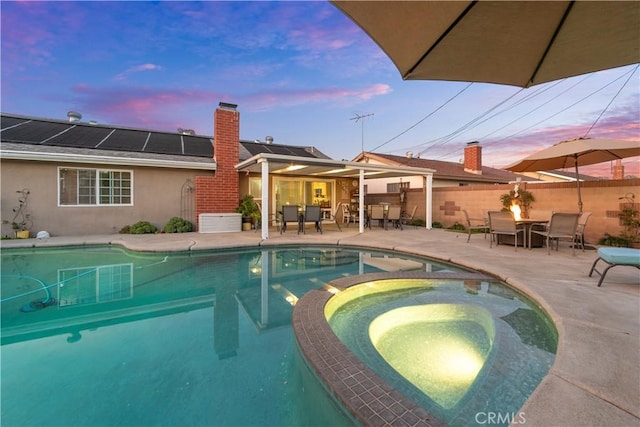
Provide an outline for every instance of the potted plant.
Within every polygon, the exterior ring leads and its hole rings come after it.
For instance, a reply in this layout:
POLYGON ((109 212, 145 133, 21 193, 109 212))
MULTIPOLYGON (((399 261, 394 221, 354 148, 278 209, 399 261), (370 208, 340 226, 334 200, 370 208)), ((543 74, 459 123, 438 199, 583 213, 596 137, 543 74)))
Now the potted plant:
POLYGON ((12 220, 12 227, 15 232, 17 238, 29 238, 31 225, 30 215, 27 211, 27 203, 30 192, 28 189, 15 191, 19 194, 18 199, 18 207, 13 208, 14 216, 12 220))
POLYGON ((243 231, 251 230, 253 224, 256 224, 260 219, 261 212, 259 207, 255 201, 252 195, 245 195, 240 201, 239 205, 235 211, 242 215, 242 227, 243 231))
POLYGON ((515 190, 511 190, 509 193, 501 194, 500 199, 503 207, 502 211, 503 210, 509 211, 511 207, 514 203, 520 205, 522 212, 522 218, 529 218, 529 211, 531 207, 531 203, 535 201, 535 199, 532 193, 526 190, 519 190, 517 193, 515 190))
POLYGON ((29 238, 30 236, 30 232, 28 228, 27 229, 27 225, 26 221, 22 221, 18 222, 14 221, 13 223, 12 221, 12 227, 15 232, 16 238, 23 239, 29 238))

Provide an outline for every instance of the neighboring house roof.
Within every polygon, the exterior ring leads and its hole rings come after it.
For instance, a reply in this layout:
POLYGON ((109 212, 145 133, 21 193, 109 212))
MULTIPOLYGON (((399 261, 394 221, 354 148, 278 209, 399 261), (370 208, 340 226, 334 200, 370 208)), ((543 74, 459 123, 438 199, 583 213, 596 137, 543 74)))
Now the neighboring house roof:
POLYGON ((464 165, 460 163, 433 160, 414 157, 408 157, 386 154, 374 153, 366 152, 359 155, 354 161, 362 161, 365 157, 388 164, 393 164, 398 166, 403 165, 414 167, 426 168, 435 170, 433 177, 435 179, 464 181, 468 182, 489 183, 507 183, 515 181, 518 177, 522 178, 522 174, 517 174, 509 171, 483 166, 482 169, 482 174, 478 174, 465 171, 464 165))
MULTIPOLYGON (((576 173, 567 171, 557 170, 553 170, 551 171, 540 171, 526 174, 529 176, 536 175, 543 175, 548 176, 556 180, 561 181, 567 181, 572 182, 576 181, 576 173)), ((598 181, 603 179, 601 178, 595 177, 579 173, 579 177, 580 181, 598 181)))
MULTIPOLYGON (((75 121, 48 119, 1 113, 0 118, 0 134, 3 158, 21 158, 37 160, 84 161, 100 161, 100 163, 173 167, 185 167, 215 169, 213 137, 179 133, 165 132, 75 121)), ((271 153, 314 158, 329 158, 314 147, 301 147, 278 144, 268 144, 245 141, 240 141, 239 162, 260 153, 271 153)))

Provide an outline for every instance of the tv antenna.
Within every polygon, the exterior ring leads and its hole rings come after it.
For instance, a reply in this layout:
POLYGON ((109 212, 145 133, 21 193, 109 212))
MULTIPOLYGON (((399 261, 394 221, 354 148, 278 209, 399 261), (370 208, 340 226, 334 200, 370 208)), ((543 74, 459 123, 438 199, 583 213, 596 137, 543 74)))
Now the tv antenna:
POLYGON ((362 120, 361 137, 361 151, 364 152, 364 121, 363 119, 374 115, 374 113, 370 113, 361 115, 354 112, 355 116, 349 120, 354 120, 357 122, 356 123, 361 120, 362 120))

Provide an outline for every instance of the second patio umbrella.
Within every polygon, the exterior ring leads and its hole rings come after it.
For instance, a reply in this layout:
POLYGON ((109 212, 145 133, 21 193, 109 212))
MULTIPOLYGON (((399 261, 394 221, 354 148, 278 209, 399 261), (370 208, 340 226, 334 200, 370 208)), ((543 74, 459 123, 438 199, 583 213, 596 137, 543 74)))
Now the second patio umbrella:
POLYGON ((582 212, 582 204, 579 173, 579 165, 583 166, 636 156, 640 156, 640 141, 630 141, 592 138, 577 138, 566 141, 562 141, 550 147, 535 153, 505 168, 513 172, 527 172, 546 171, 565 168, 575 168, 578 194, 578 201, 579 211, 582 212))

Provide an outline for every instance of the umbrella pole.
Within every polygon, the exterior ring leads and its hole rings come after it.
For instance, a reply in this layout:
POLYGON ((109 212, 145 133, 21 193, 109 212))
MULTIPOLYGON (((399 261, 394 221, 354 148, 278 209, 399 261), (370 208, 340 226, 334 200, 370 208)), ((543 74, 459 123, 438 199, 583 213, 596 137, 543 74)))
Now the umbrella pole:
POLYGON ((579 211, 580 215, 582 213, 583 205, 581 197, 581 193, 580 182, 578 167, 578 155, 574 153, 575 164, 576 180, 577 184, 578 200, 579 211))

